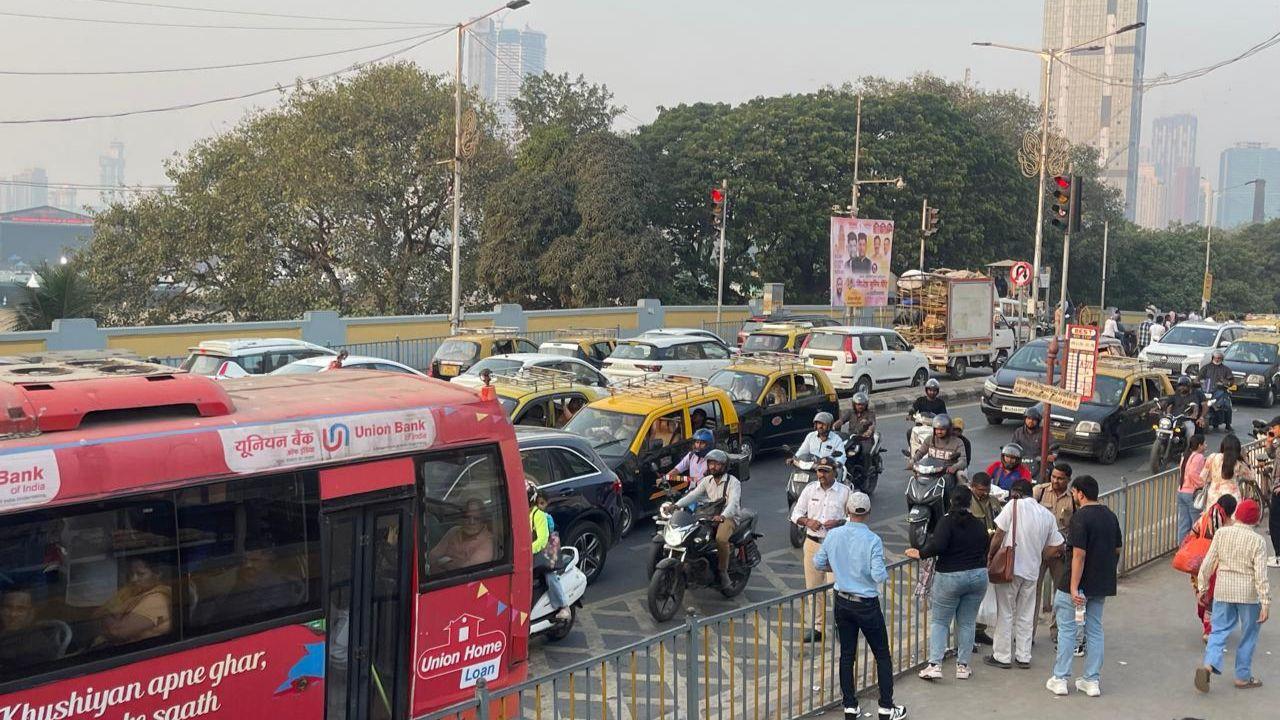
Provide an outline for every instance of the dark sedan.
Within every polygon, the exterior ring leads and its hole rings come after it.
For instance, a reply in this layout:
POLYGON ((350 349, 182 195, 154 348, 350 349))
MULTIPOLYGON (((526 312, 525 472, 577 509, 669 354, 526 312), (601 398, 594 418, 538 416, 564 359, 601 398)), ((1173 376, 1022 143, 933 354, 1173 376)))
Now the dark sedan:
POLYGON ((621 483, 618 477, 596 453, 585 438, 569 433, 549 429, 517 426, 516 433, 526 479, 539 487, 548 497, 548 509, 563 544, 574 547, 579 551, 581 568, 590 584, 603 570, 609 550, 619 537, 621 510, 621 483))
MULTIPOLYGON (((1013 395, 1013 386, 1017 378, 1021 377, 1044 383, 1046 375, 1049 338, 1039 338, 1021 347, 985 382, 981 403, 981 409, 990 424, 999 425, 1006 419, 1020 419, 1028 407, 1037 403, 1030 399, 1013 395)), ((1107 337, 1100 337, 1098 354, 1119 357, 1124 355, 1120 341, 1107 337)), ((1060 343, 1060 353, 1065 352, 1065 343, 1060 343)))
POLYGON ((1256 402, 1265 408, 1273 407, 1280 389, 1280 335, 1268 334, 1249 336, 1233 342, 1224 352, 1223 362, 1233 373, 1236 390, 1231 393, 1232 398, 1256 402))

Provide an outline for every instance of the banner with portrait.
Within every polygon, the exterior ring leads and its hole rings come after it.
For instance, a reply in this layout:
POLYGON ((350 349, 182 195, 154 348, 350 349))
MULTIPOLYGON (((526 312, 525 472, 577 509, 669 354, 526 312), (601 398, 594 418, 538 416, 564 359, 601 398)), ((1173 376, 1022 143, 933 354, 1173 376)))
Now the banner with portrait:
POLYGON ((854 218, 832 217, 830 233, 830 289, 831 305, 835 307, 887 306, 891 279, 890 264, 892 253, 894 221, 854 218))

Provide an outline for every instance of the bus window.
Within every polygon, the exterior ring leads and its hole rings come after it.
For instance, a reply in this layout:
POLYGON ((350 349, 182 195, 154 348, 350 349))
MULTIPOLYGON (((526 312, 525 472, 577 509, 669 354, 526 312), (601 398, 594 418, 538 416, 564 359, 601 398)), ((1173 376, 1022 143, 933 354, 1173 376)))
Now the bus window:
POLYGON ((39 511, 12 518, 0 532, 0 618, 0 681, 29 677, 35 673, 149 647, 176 636, 174 571, 177 563, 173 508, 168 495, 148 495, 117 503, 98 503, 68 510, 39 511))
POLYGON ((422 500, 421 533, 423 544, 421 576, 423 584, 480 571, 510 562, 510 520, 505 479, 497 445, 436 453, 419 458, 419 476, 422 500))
POLYGON ((305 473, 241 479, 178 491, 177 509, 181 558, 180 578, 185 591, 185 616, 189 637, 318 608, 319 546, 317 520, 318 479, 315 473, 305 473))

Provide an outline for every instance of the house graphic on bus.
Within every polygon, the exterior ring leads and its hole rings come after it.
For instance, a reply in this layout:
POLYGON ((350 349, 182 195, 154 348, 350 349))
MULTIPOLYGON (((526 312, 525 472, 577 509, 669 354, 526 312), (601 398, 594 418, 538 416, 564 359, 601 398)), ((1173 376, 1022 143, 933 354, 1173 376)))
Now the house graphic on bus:
POLYGON ((464 612, 442 625, 443 642, 433 646, 420 653, 416 666, 417 675, 424 679, 434 678, 457 673, 461 674, 459 687, 471 687, 480 676, 492 681, 496 674, 499 661, 507 647, 507 635, 500 630, 484 630, 485 618, 464 612))

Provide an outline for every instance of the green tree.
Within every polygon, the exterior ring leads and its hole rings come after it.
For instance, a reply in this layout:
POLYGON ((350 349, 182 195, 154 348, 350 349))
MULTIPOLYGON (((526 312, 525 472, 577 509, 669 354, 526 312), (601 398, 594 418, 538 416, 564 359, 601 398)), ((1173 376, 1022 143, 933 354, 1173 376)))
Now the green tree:
POLYGON ((93 318, 97 316, 95 302, 92 290, 86 281, 78 263, 74 262, 52 265, 45 262, 35 269, 33 277, 35 284, 27 287, 16 312, 15 330, 49 330, 54 320, 76 318, 93 318))
POLYGON ((558 126, 574 136, 595 132, 609 131, 616 117, 626 111, 624 107, 612 105, 613 95, 604 84, 591 84, 581 74, 575 79, 566 74, 556 75, 544 72, 540 75, 532 75, 525 78, 518 96, 509 101, 517 124, 523 136, 528 137, 541 128, 558 126))
MULTIPOLYGON (((279 108, 250 115, 233 130, 201 142, 167 168, 174 192, 113 205, 100 215, 84 263, 112 322, 167 322, 212 319, 257 320, 293 317, 310 308, 334 308, 346 314, 404 314, 442 311, 449 305, 451 169, 446 161, 453 156, 453 93, 450 81, 404 62, 367 68, 349 79, 294 88, 279 108)), ((510 161, 506 148, 496 137, 496 118, 480 112, 474 153, 466 162, 463 211, 464 287, 468 287, 479 201, 488 186, 507 171, 510 161)))

